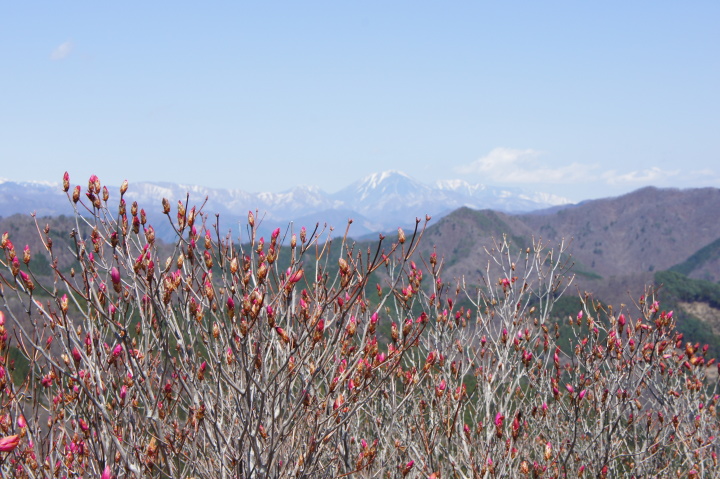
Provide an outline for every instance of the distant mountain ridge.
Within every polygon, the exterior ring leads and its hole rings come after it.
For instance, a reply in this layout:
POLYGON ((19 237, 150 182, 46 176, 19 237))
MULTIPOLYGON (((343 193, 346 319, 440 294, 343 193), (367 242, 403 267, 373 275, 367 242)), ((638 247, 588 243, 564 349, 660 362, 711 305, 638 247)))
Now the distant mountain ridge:
POLYGON ((720 209, 720 188, 679 189, 647 187, 621 196, 588 201, 556 210, 550 209, 541 213, 510 214, 489 210, 459 209, 444 217, 427 231, 421 246, 428 255, 434 246, 446 256, 445 275, 452 278, 465 277, 471 282, 478 279, 483 265, 487 262, 485 248, 493 248, 493 238, 498 239, 505 235, 517 246, 523 249, 530 246, 533 239, 554 248, 564 240, 575 266, 572 271, 576 274, 574 290, 590 291, 612 303, 626 303, 642 294, 644 285, 652 283, 655 272, 672 269, 695 278, 720 282, 720 224, 717 220, 720 209))
MULTIPOLYGON (((458 208, 439 219, 437 214, 418 245, 419 265, 435 250, 442 265, 442 278, 446 281, 461 280, 469 285, 494 284, 499 278, 493 271, 488 278, 488 251, 505 235, 513 245, 513 255, 522 252, 538 241, 557 252, 560 241, 568 247, 566 254, 574 280, 566 295, 571 298, 588 293, 607 304, 631 306, 643 293, 646 285, 660 286, 658 296, 663 307, 676 310, 678 323, 689 339, 712 341, 713 354, 720 353, 720 250, 720 188, 706 188, 680 190, 648 187, 617 197, 594 200, 529 213, 513 214, 487 209, 458 208)), ((276 195, 267 195, 265 202, 288 206, 296 231, 301 225, 312 229, 316 223, 331 225, 339 235, 344 232, 347 218, 354 218, 350 233, 356 239, 364 234, 389 228, 378 220, 402 209, 403 198, 415 208, 426 208, 425 195, 429 189, 441 199, 441 192, 429 185, 413 184, 405 178, 380 174, 352 185, 332 198, 316 189, 298 189, 276 195), (353 209, 342 208, 351 200, 356 202, 353 209), (295 207, 314 203, 317 209, 295 207), (368 211, 367 217, 357 211, 368 211)), ((57 244, 67 240, 67 231, 75 227, 67 200, 56 185, 50 197, 46 185, 0 184, 0 215, 5 204, 21 204, 24 215, 0 219, 0 232, 8 231, 19 244, 28 243, 32 251, 42 251, 33 220, 27 213, 34 210, 44 216, 53 208, 63 207, 60 213, 67 216, 48 221, 58 233, 57 244)), ((237 191, 231 193, 182 185, 141 183, 132 185, 126 196, 129 201, 137 200, 149 213, 165 197, 176 202, 190 193, 192 203, 199 205, 208 196, 206 211, 213 222, 216 211, 221 216, 221 230, 232 228, 241 242, 248 239, 243 235, 247 212, 246 200, 257 201, 254 195, 237 191), (242 207, 241 214, 232 213, 242 207)), ((158 233, 165 229, 167 237, 171 237, 169 220, 157 217, 151 221, 158 233)), ((263 221, 267 229, 285 225, 268 214, 263 221)), ((69 267, 72 259, 69 248, 55 248, 66 255, 62 265, 69 267)), ((377 234, 364 243, 373 250, 377 234)), ((398 233, 390 233, 388 244, 398 233)), ((459 190, 467 186, 457 183, 459 190)))
MULTIPOLYGON (((471 184, 461 180, 440 180, 432 185, 421 183, 403 172, 391 170, 370 175, 353 183, 332 195, 312 186, 300 186, 278 193, 265 192, 253 193, 238 189, 218 189, 193 185, 164 182, 132 182, 125 196, 127 202, 137 201, 153 221, 158 219, 162 199, 167 198, 173 205, 189 196, 191 204, 199 205, 208 198, 204 211, 212 216, 218 214, 225 225, 232 226, 245 219, 249 210, 258 210, 267 221, 279 224, 295 221, 325 222, 343 231, 348 217, 353 219, 353 235, 390 230, 413 223, 414 219, 429 214, 438 218, 458 208, 491 209, 511 213, 526 212, 570 203, 566 198, 546 193, 527 193, 519 189, 490 187, 480 184, 471 184), (342 221, 340 215, 347 215, 342 221)), ((59 184, 0 180, 0 216, 8 216, 17 213, 27 214, 33 212, 45 217, 72 213, 59 184)), ((109 185, 112 203, 117 196, 117 188, 109 185)), ((81 186, 85 191, 85 183, 79 182, 81 186)), ((162 236, 162 226, 158 232, 162 236)))

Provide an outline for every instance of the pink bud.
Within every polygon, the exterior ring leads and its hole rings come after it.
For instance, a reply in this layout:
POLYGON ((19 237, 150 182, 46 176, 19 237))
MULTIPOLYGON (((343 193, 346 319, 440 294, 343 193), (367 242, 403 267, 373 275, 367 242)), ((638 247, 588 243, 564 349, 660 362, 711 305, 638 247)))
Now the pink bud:
POLYGON ((104 469, 100 479, 111 479, 111 470, 109 465, 104 468, 104 469))
POLYGON ((302 279, 304 272, 303 270, 297 270, 293 275, 288 278, 288 282, 292 284, 299 282, 302 279))
POLYGON ((18 435, 14 435, 10 436, 7 436, 0 439, 0 451, 5 452, 9 452, 15 449, 19 443, 20 439, 18 435))
POLYGON ((495 426, 499 428, 503 426, 504 418, 505 418, 504 415, 503 416, 501 412, 498 412, 495 419, 495 426))

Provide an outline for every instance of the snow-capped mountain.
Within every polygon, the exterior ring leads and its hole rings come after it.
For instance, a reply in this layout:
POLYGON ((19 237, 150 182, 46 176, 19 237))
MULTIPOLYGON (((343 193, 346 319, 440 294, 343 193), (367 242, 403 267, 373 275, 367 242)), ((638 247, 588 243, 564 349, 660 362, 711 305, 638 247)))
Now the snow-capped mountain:
MULTIPOLYGON (((204 203, 203 212, 208 215, 208 221, 214 222, 215 214, 220 214, 223 229, 237 230, 238 224, 243 224, 249 210, 258 211, 267 229, 293 221, 300 226, 299 222, 325 223, 335 227, 335 233, 344 233, 346 218, 353 218, 353 234, 359 235, 413 225, 416 217, 424 218, 427 213, 437 219, 457 208, 465 206, 476 209, 493 209, 508 212, 524 212, 570 203, 565 198, 545 193, 528 193, 518 189, 489 187, 460 180, 439 180, 430 185, 418 181, 403 172, 386 171, 370 175, 331 195, 315 187, 301 186, 279 193, 266 192, 252 193, 237 189, 216 189, 193 185, 158 182, 140 182, 131 184, 124 198, 129 203, 136 201, 146 211, 151 221, 162 222, 156 229, 161 237, 165 231, 170 236, 171 229, 160 212, 162 199, 169 198, 173 207, 180 201, 199 206, 204 203)), ((72 214, 72 209, 58 184, 0 180, 0 216, 35 212, 41 216, 72 214)), ((116 197, 117 188, 110 188, 111 198, 116 197)))

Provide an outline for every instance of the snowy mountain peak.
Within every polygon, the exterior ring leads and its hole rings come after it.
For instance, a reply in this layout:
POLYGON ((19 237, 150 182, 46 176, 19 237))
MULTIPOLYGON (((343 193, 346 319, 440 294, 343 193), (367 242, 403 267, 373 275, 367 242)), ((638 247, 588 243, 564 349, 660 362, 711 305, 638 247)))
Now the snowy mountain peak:
POLYGON ((405 173, 397 170, 389 170, 379 173, 374 173, 354 183, 335 194, 335 198, 348 199, 353 196, 356 201, 364 202, 377 200, 382 197, 386 200, 392 197, 394 200, 414 195, 421 191, 424 195, 431 188, 417 181, 405 173))
MULTIPOLYGON (((201 204, 208 198, 203 211, 211 217, 216 213, 220 214, 225 224, 242 223, 249 210, 263 212, 268 223, 276 226, 296 219, 349 217, 362 218, 376 231, 388 231, 394 228, 413 224, 416 217, 424 217, 427 213, 436 219, 462 206, 478 209, 492 209, 508 212, 525 212, 570 203, 567 199, 552 194, 523 191, 519 189, 489 187, 460 180, 438 180, 431 185, 417 181, 406 173, 394 169, 370 175, 333 194, 329 194, 317 187, 300 185, 279 193, 266 192, 252 193, 237 189, 218 189, 186 184, 162 182, 143 182, 131 183, 126 196, 127 200, 135 200, 145 208, 154 221, 158 219, 160 202, 165 197, 173 202, 189 197, 191 204, 201 204)), ((36 211, 40 215, 52 215, 67 214, 69 209, 59 185, 40 182, 16 182, 0 179, 0 216, 36 211)), ((110 187, 111 201, 117 201, 117 188, 110 187)))
POLYGON ((409 181, 414 181, 411 177, 402 171, 394 170, 389 170, 378 173, 374 173, 360 180, 360 183, 365 184, 369 187, 376 188, 385 182, 392 181, 402 181, 403 179, 409 181))

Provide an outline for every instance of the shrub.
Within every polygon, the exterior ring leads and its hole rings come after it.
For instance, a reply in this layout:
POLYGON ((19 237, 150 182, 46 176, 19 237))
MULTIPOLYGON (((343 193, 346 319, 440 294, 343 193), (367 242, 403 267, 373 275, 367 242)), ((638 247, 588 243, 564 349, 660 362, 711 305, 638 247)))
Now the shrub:
POLYGON ((499 278, 472 291, 461 279, 449 284, 442 279, 443 257, 419 255, 417 248, 425 228, 418 219, 415 230, 361 249, 346 236, 333 242, 314 232, 275 229, 268 241, 256 235, 259 219, 248 214, 248 243, 240 246, 200 209, 179 201, 175 213, 164 199, 163 210, 178 236, 173 245, 160 245, 138 204, 125 205, 126 183, 121 187, 117 213, 109 210, 110 192, 91 176, 83 199, 79 185, 71 190, 67 173, 63 185, 75 210, 76 227, 70 234, 79 269, 68 273, 56 268, 50 229, 38 227, 55 275, 44 283, 35 275, 31 250, 18 255, 10 237, 3 238, 0 390, 0 472, 13 477, 455 477, 530 477, 707 476, 717 464, 717 382, 705 375, 714 362, 700 345, 685 344, 674 330, 673 313, 661 311, 650 290, 638 303, 638 314, 611 310, 582 295, 582 308, 568 320, 570 355, 559 349, 560 329, 552 319, 553 304, 571 283, 562 263, 564 245, 553 251, 538 242, 520 252, 503 238, 490 253, 484 278, 499 278), (27 360, 27 377, 12 377, 11 347, 27 360))

